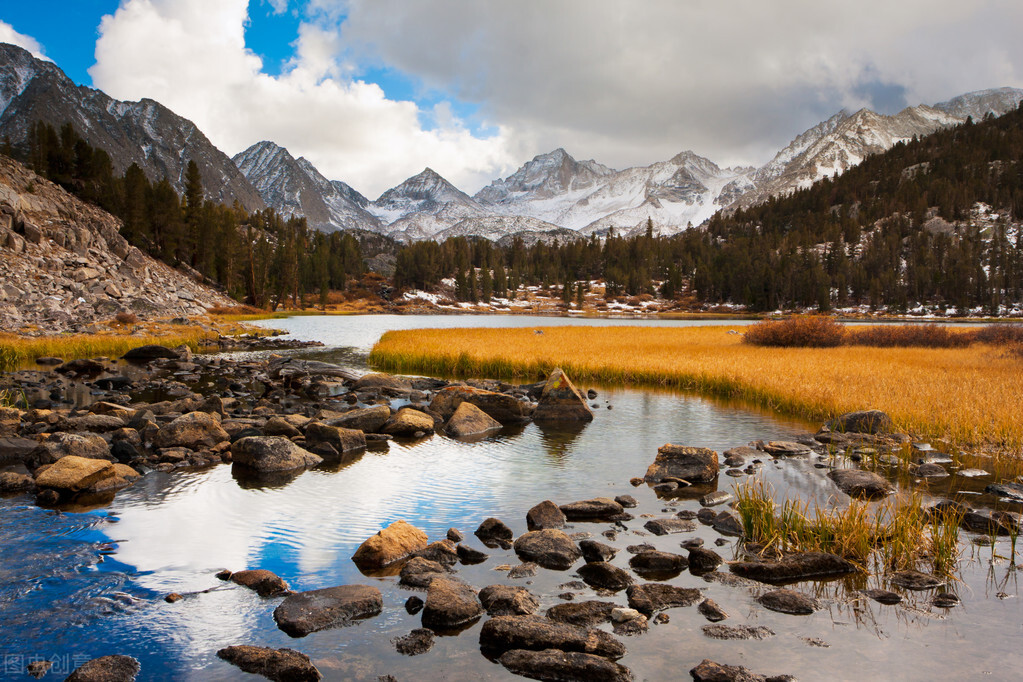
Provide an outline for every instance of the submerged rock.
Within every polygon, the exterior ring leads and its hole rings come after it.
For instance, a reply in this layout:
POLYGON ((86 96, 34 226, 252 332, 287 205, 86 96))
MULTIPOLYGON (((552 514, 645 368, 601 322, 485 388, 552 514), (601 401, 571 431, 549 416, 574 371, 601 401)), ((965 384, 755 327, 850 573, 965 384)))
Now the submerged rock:
POLYGON ((122 655, 109 655, 87 661, 77 668, 66 678, 65 682, 133 682, 141 669, 140 664, 135 658, 122 655))
POLYGON ((493 654, 518 649, 537 651, 555 649, 560 651, 592 654, 615 660, 625 655, 626 649, 624 645, 607 632, 563 623, 557 623, 535 615, 520 616, 501 616, 493 618, 484 623, 480 635, 480 645, 482 649, 493 654))
POLYGON ((703 482, 711 482, 717 477, 719 469, 718 456, 717 452, 705 448, 691 447, 672 444, 666 444, 658 449, 658 453, 655 459, 646 472, 645 481, 652 483, 660 483, 668 478, 681 479, 690 483, 703 482))
POLYGON ((616 608, 616 604, 605 601, 589 600, 585 601, 561 604, 556 605, 547 610, 546 615, 549 620, 580 626, 591 627, 611 620, 611 612, 616 608))
POLYGON ((787 675, 768 677, 753 673, 748 669, 742 666, 733 666, 720 664, 705 658, 700 664, 689 670, 694 682, 795 682, 795 678, 787 675))
POLYGON ((402 520, 394 522, 363 542, 352 557, 354 562, 361 568, 381 568, 408 556, 414 552, 425 548, 429 542, 426 533, 402 520))
POLYGON ((705 635, 713 639, 728 640, 749 640, 751 639, 762 640, 775 635, 775 632, 766 626, 753 626, 743 625, 733 626, 717 624, 703 626, 702 630, 705 635))
POLYGON ((289 648, 276 649, 244 645, 226 647, 217 651, 217 656, 247 673, 258 675, 277 682, 317 682, 323 678, 307 655, 289 648))
POLYGON ((292 637, 302 637, 317 631, 351 624, 356 620, 372 617, 380 613, 382 608, 382 599, 380 591, 376 587, 361 585, 345 585, 335 587, 296 593, 289 596, 274 610, 274 619, 280 629, 292 637))
POLYGON ((769 610, 792 615, 808 615, 814 613, 819 606, 816 600, 804 594, 788 589, 779 589, 763 594, 755 600, 769 610))
POLYGON ((884 478, 873 472, 856 469, 838 469, 831 471, 827 474, 843 492, 852 497, 859 497, 869 499, 877 499, 882 498, 894 492, 894 487, 884 478))
POLYGON ((407 635, 403 637, 398 637, 393 640, 398 653, 409 656, 413 656, 425 653, 431 649, 434 643, 435 636, 433 631, 426 628, 416 628, 407 635))
POLYGON ((561 651, 556 649, 549 649, 538 651, 516 649, 503 653, 498 660, 506 669, 515 674, 534 679, 562 682, 566 680, 584 680, 588 682, 628 682, 634 679, 630 670, 615 662, 603 657, 586 653, 561 651))
POLYGON ((800 581, 805 579, 847 574, 856 572, 857 568, 852 563, 833 554, 820 552, 807 552, 788 555, 778 561, 757 561, 737 562, 730 564, 729 570, 736 575, 766 583, 800 581))
POLYGON ((702 594, 699 589, 691 588, 683 588, 661 583, 644 583, 629 587, 627 593, 629 606, 639 611, 649 617, 655 613, 670 608, 691 606, 701 600, 702 594))
POLYGON ((893 605, 901 603, 903 599, 901 595, 891 591, 882 589, 866 589, 859 592, 869 598, 882 604, 893 605))
POLYGON ((936 576, 912 570, 894 572, 888 576, 891 583, 908 590, 925 590, 932 589, 944 586, 948 582, 936 576))

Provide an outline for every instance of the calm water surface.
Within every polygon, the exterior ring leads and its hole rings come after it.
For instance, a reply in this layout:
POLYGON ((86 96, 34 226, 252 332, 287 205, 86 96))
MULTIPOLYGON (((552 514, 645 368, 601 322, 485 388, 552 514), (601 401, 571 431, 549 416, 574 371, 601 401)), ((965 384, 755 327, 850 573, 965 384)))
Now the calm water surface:
MULTIPOLYGON (((724 450, 757 439, 790 439, 813 426, 676 393, 598 387, 596 419, 579 430, 544 430, 532 423, 471 444, 438 436, 368 452, 347 463, 309 471, 275 487, 256 487, 233 478, 229 465, 192 473, 149 474, 104 508, 80 514, 40 510, 25 496, 0 500, 0 635, 1 677, 13 679, 31 657, 56 658, 58 668, 111 652, 133 655, 142 662, 144 680, 254 680, 214 657, 217 649, 234 644, 291 647, 308 654, 328 680, 372 680, 390 673, 398 679, 518 679, 479 654, 479 623, 456 637, 440 637, 430 653, 411 658, 398 655, 389 640, 421 625, 401 607, 413 591, 397 587, 395 578, 364 577, 349 559, 359 543, 393 520, 406 519, 439 540, 450 526, 462 529, 472 546, 483 548, 470 534, 485 517, 499 516, 518 534, 525 531, 525 511, 544 498, 561 503, 597 496, 636 495, 636 517, 612 544, 621 550, 613 563, 627 568, 626 545, 647 541, 668 552, 695 535, 729 558, 733 547, 713 547, 718 535, 702 525, 695 533, 657 537, 642 533, 643 515, 700 507, 694 500, 660 501, 647 487, 630 487, 629 478, 642 475, 662 444, 672 442, 724 450), (271 615, 278 602, 216 580, 215 571, 267 567, 300 591, 356 582, 378 585, 384 596, 384 613, 358 625, 292 639, 276 628, 271 615), (171 591, 193 594, 172 605, 161 599, 171 591)), ((759 588, 728 587, 683 573, 671 583, 701 588, 730 614, 727 624, 768 625, 777 635, 762 641, 722 642, 706 638, 699 629, 707 622, 692 608, 668 610, 671 622, 625 640, 630 652, 622 661, 641 680, 688 679, 688 670, 705 657, 768 674, 792 673, 801 679, 1016 679, 1023 660, 1019 645, 1023 620, 1014 572, 1009 565, 1007 540, 994 548, 970 548, 956 592, 964 602, 950 611, 930 606, 925 592, 896 607, 850 600, 849 589, 880 585, 876 578, 855 583, 805 583, 798 588, 822 595, 829 607, 807 618, 775 614, 753 604, 759 588), (809 646, 807 637, 825 641, 830 647, 809 646)), ((279 319, 299 338, 320 339, 332 346, 319 355, 345 357, 356 366, 385 329, 448 326, 538 326, 563 323, 638 324, 627 320, 576 321, 563 318, 369 316, 279 319)), ((844 498, 810 459, 766 461, 759 474, 783 497, 799 495, 842 505, 844 498)), ((540 598, 542 610, 556 604, 573 572, 543 571, 528 581, 512 581, 494 566, 519 563, 512 551, 488 550, 491 560, 477 567, 458 567, 459 575, 477 587, 498 583, 524 584, 540 598)), ((588 531, 597 537, 608 525, 577 523, 571 532, 588 531)), ((945 485, 983 487, 983 481, 952 476, 945 485)), ((721 475, 717 487, 729 491, 738 479, 721 475)), ((596 598, 588 589, 576 599, 596 598)), ((610 598, 625 604, 624 592, 610 598)))

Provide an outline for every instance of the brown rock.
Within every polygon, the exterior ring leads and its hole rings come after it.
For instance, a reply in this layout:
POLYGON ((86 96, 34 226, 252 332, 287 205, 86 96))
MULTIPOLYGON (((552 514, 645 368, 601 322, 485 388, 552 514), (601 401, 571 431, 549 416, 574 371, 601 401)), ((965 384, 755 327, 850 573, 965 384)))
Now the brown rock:
POLYGON ((420 432, 425 433, 432 433, 434 429, 434 419, 421 411, 407 407, 403 407, 394 416, 390 418, 380 430, 383 433, 401 437, 411 437, 420 432))
POLYGON ((35 468, 45 464, 53 463, 66 456, 71 455, 85 458, 110 459, 110 449, 108 444, 101 436, 89 434, 85 435, 62 433, 54 433, 45 441, 41 443, 26 457, 25 464, 31 468, 35 468))
POLYGON ((366 447, 366 439, 363 431, 328 425, 316 422, 312 422, 306 426, 305 433, 307 444, 312 445, 319 443, 329 443, 339 453, 361 449, 366 447))
POLYGON ((49 488, 73 492, 84 490, 102 480, 116 475, 114 464, 108 461, 68 455, 62 458, 37 476, 36 485, 41 488, 49 488))
POLYGON ((478 407, 468 402, 463 402, 458 407, 445 426, 445 432, 449 435, 455 437, 464 437, 482 434, 501 429, 501 423, 491 417, 478 407))
POLYGON ((652 483, 659 483, 668 478, 682 479, 691 483, 700 482, 711 482, 717 477, 719 469, 718 455, 715 451, 703 448, 667 444, 658 449, 658 454, 646 473, 645 480, 652 483))
POLYGON ((353 561, 361 568, 379 568, 404 558, 416 551, 423 549, 428 545, 428 538, 426 533, 402 520, 393 523, 362 543, 353 556, 353 561))
POLYGON ((379 590, 375 587, 362 585, 346 585, 291 594, 274 610, 274 618, 281 630, 293 637, 301 637, 317 631, 335 627, 349 625, 356 620, 371 617, 379 614, 382 608, 382 598, 379 590))
POLYGON ((231 445, 231 453, 233 462, 250 468, 261 473, 268 473, 288 471, 320 464, 323 459, 307 451, 286 438, 278 436, 252 436, 239 439, 231 445))
POLYGON ((555 529, 544 529, 546 530, 530 531, 520 536, 514 543, 515 553, 524 561, 532 561, 545 568, 557 570, 566 570, 583 555, 572 539, 562 531, 555 529))
POLYGON ((699 589, 691 588, 682 588, 660 583, 645 583, 630 586, 627 591, 628 605, 649 617, 659 611, 676 607, 688 607, 701 600, 702 595, 699 589))
POLYGON ((140 663, 132 657, 120 655, 110 655, 91 660, 78 667, 66 678, 65 682, 133 682, 140 671, 140 663))
POLYGON ((428 588, 426 601, 422 617, 423 626, 435 630, 448 630, 462 626, 479 618, 483 613, 483 609, 471 587, 453 578, 439 577, 431 581, 428 588))
POLYGON ((829 472, 828 475, 842 491, 851 497, 857 497, 869 499, 878 499, 886 496, 894 491, 894 487, 884 478, 874 472, 856 469, 837 469, 829 472))
POLYGON ((160 429, 153 442, 155 448, 183 447, 195 450, 207 449, 230 439, 228 433, 222 428, 219 420, 211 414, 203 412, 191 412, 176 419, 160 429))
POLYGON ((588 500, 578 501, 559 506, 561 511, 567 519, 572 520, 605 519, 606 520, 624 513, 622 505, 609 498, 593 498, 588 500))
POLYGON ((563 623, 557 623, 535 615, 518 616, 500 616, 492 618, 483 624, 480 635, 480 645, 483 650, 493 654, 519 649, 538 651, 553 649, 565 652, 574 652, 592 654, 615 660, 625 655, 626 649, 623 644, 607 632, 563 623))
POLYGON ((217 656, 247 673, 258 675, 277 682, 316 682, 322 679, 322 675, 315 667, 307 655, 289 648, 275 649, 244 645, 225 647, 217 652, 217 656))
POLYGON ((490 585, 479 592, 479 600, 489 616, 518 615, 527 615, 535 613, 539 607, 539 601, 524 587, 501 585, 490 585))
POLYGON ((585 680, 589 682, 630 682, 634 679, 630 670, 620 664, 597 655, 577 652, 569 652, 553 649, 538 651, 516 649, 503 653, 498 660, 508 670, 514 674, 534 679, 558 681, 569 680, 585 680))
POLYGON ((537 422, 550 421, 576 421, 587 422, 592 421, 593 415, 584 398, 561 368, 557 368, 550 374, 545 385, 539 401, 533 413, 533 420, 537 422))
POLYGON ((356 409, 346 413, 336 418, 331 419, 326 422, 328 425, 342 428, 362 431, 366 433, 377 433, 391 417, 390 407, 383 405, 377 405, 371 407, 356 409))
POLYGON ((230 579, 235 583, 253 590, 263 597, 283 596, 291 593, 290 587, 284 580, 269 570, 261 569, 245 570, 232 573, 230 579))
POLYGON ((850 562, 834 554, 819 552, 803 552, 789 555, 778 561, 758 561, 736 562, 729 565, 730 571, 738 576, 768 583, 797 581, 813 578, 848 574, 856 572, 857 568, 850 562))
POLYGON ((501 424, 512 424, 528 421, 532 409, 528 404, 510 395, 463 385, 447 386, 436 392, 430 404, 430 409, 439 414, 446 420, 450 419, 464 402, 470 403, 501 424))

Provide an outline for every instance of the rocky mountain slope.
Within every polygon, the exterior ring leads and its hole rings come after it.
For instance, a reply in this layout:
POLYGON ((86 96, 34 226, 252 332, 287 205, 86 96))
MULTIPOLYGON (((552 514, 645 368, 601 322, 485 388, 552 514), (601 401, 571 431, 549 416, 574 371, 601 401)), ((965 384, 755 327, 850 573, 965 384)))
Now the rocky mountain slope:
POLYGON ((483 207, 430 168, 425 170, 382 194, 378 199, 367 206, 367 210, 378 218, 386 227, 386 233, 397 239, 408 241, 428 238, 467 219, 484 218, 491 214, 483 207))
POLYGON ((0 329, 7 331, 36 331, 48 334, 86 330, 91 324, 112 319, 118 312, 131 312, 142 318, 156 318, 201 315, 211 306, 236 304, 231 299, 139 251, 119 234, 120 221, 96 207, 84 203, 7 157, 0 156, 0 329))
POLYGON ((146 99, 136 102, 117 101, 96 89, 77 86, 53 63, 39 60, 20 47, 0 43, 0 136, 7 136, 14 145, 26 145, 29 127, 36 121, 43 121, 58 128, 69 121, 91 146, 104 149, 110 156, 116 172, 120 173, 133 163, 137 163, 152 181, 167 177, 179 193, 183 193, 185 172, 189 161, 196 160, 209 198, 221 203, 231 204, 236 200, 248 210, 263 209, 264 203, 258 191, 249 183, 231 160, 211 143, 195 124, 155 101, 146 99))
POLYGON ((369 200, 349 186, 339 181, 329 181, 304 157, 296 159, 285 149, 269 141, 261 141, 233 157, 233 161, 245 177, 258 191, 266 204, 286 216, 304 216, 311 227, 327 232, 343 229, 360 229, 379 230, 380 225, 376 217, 365 210, 369 200))

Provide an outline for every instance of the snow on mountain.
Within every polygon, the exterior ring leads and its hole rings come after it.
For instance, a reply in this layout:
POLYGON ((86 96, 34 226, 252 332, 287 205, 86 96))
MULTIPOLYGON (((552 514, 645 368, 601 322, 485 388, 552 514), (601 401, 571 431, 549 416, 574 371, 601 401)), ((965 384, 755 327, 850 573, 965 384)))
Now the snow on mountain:
POLYGON ((268 141, 261 141, 236 155, 233 160, 241 172, 257 190, 265 203, 285 216, 304 216, 311 227, 327 232, 343 229, 363 229, 380 231, 379 221, 363 209, 367 200, 344 183, 328 181, 306 158, 295 159, 286 149, 268 141))
POLYGON ((434 235, 434 239, 442 241, 450 237, 480 236, 497 242, 504 237, 517 234, 522 235, 524 240, 529 239, 534 243, 544 234, 562 234, 561 242, 565 241, 565 232, 577 239, 581 237, 579 233, 532 217, 520 216, 492 215, 488 216, 463 219, 454 225, 434 235))
POLYGON ((999 116, 1018 107, 1023 98, 1023 90, 1012 88, 998 88, 967 93, 934 105, 934 108, 953 115, 962 119, 972 116, 975 120, 982 120, 987 113, 992 113, 999 116))
POLYGON ((489 211, 430 168, 425 170, 384 193, 375 201, 369 203, 365 209, 388 225, 386 231, 393 238, 406 241, 430 238, 467 218, 480 218, 490 215, 489 211))

